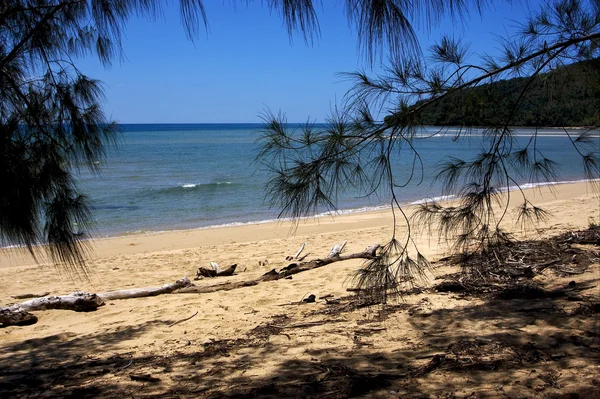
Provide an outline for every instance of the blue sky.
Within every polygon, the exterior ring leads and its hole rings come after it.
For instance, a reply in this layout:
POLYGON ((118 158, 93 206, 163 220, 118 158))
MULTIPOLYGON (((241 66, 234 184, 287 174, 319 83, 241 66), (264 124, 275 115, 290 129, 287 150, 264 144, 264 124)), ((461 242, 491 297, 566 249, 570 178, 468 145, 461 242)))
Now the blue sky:
MULTIPOLYGON (((340 0, 324 0, 318 8, 321 36, 313 45, 306 45, 301 36, 297 35, 290 39, 279 15, 256 2, 247 5, 241 1, 235 6, 225 1, 205 0, 209 23, 209 33, 202 31, 194 42, 187 41, 176 6, 172 5, 165 10, 164 16, 153 22, 141 18, 129 21, 123 40, 125 58, 122 62, 116 61, 108 70, 93 58, 80 60, 79 65, 84 73, 105 83, 105 110, 110 117, 122 123, 197 123, 260 122, 258 115, 267 107, 276 112, 280 110, 286 113, 290 122, 323 121, 333 106, 340 103, 350 84, 339 77, 338 73, 364 69, 368 72, 371 67, 357 51, 356 33, 349 25, 340 0)), ((524 4, 535 5, 539 2, 496 1, 480 15, 475 12, 463 22, 446 18, 436 27, 425 27, 423 21, 414 23, 423 47, 427 48, 443 34, 452 34, 471 43, 471 50, 473 54, 494 53, 497 49, 497 38, 514 32, 517 21, 522 21, 527 13, 524 4)))

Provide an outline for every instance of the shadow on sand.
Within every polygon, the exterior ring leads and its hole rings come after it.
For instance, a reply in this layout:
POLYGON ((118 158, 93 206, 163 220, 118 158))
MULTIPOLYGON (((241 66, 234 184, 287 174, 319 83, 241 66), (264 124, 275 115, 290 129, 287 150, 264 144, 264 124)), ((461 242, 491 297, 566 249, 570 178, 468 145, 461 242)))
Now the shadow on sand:
MULTIPOLYGON (((0 356, 0 397, 45 398, 49 397, 80 398, 154 397, 161 398, 196 397, 219 398, 328 398, 367 397, 438 398, 470 397, 529 398, 599 398, 600 328, 598 313, 598 263, 579 278, 575 289, 536 290, 536 296, 516 295, 508 289, 492 296, 472 296, 461 294, 428 292, 427 296, 440 295, 460 302, 460 306, 438 309, 427 308, 427 298, 421 295, 419 305, 413 307, 403 303, 378 308, 370 318, 362 323, 341 322, 345 312, 353 312, 352 307, 343 305, 352 298, 345 298, 337 308, 324 306, 307 315, 311 322, 280 315, 234 339, 193 344, 188 341, 185 349, 165 351, 155 348, 126 353, 119 349, 122 342, 139 338, 153 328, 168 326, 173 320, 159 320, 114 331, 78 336, 64 334, 25 340, 16 344, 3 346, 0 356), (292 337, 298 330, 310 337, 312 328, 319 325, 348 333, 350 346, 304 351, 308 356, 282 355, 276 338, 281 338, 288 348, 294 345, 292 337), (403 328, 415 330, 420 338, 418 342, 401 342, 389 340, 390 347, 373 346, 371 341, 385 330, 386 321, 394 318, 403 328), (263 363, 276 359, 277 369, 268 373, 261 371, 263 363)), ((388 331, 383 340, 398 333, 402 331, 388 331)))

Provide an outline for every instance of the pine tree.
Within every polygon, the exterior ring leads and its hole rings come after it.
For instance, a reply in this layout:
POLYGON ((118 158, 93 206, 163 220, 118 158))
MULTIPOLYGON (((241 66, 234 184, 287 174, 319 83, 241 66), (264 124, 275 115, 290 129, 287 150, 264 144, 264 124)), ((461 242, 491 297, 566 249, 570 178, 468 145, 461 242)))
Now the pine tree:
MULTIPOLYGON (((267 188, 272 202, 280 207, 282 215, 296 218, 314 212, 335 209, 335 200, 345 189, 352 188, 367 196, 385 189, 389 194, 395 224, 404 222, 408 232, 398 238, 395 228, 389 243, 383 247, 380 257, 367 264, 357 275, 358 283, 365 288, 371 288, 385 300, 388 290, 398 286, 398 281, 417 282, 425 277, 429 264, 413 241, 414 227, 436 227, 456 252, 467 256, 477 253, 489 253, 512 239, 500 225, 511 208, 516 207, 521 223, 537 222, 547 217, 547 213, 532 203, 518 184, 517 176, 524 175, 532 182, 552 182, 556 175, 556 164, 537 148, 537 129, 523 146, 519 147, 514 135, 513 120, 522 104, 527 103, 532 89, 542 85, 548 72, 564 68, 573 62, 597 59, 600 54, 600 3, 596 0, 557 0, 544 4, 524 22, 518 35, 503 40, 503 51, 499 57, 484 56, 474 62, 468 58, 467 44, 444 36, 426 57, 395 55, 382 76, 371 77, 362 71, 345 75, 355 82, 343 106, 334 113, 325 129, 309 124, 298 131, 289 130, 283 113, 264 112, 266 127, 260 159, 274 171, 267 188), (481 141, 482 151, 473 159, 448 158, 440 167, 438 178, 443 184, 443 193, 458 196, 453 206, 433 201, 422 204, 414 215, 408 216, 398 200, 398 193, 413 180, 419 180, 424 154, 418 154, 413 141, 422 139, 423 115, 427 111, 442 120, 459 107, 461 111, 458 139, 473 133, 472 121, 480 119, 482 96, 500 108, 494 117, 483 121, 481 141), (490 84, 510 77, 521 77, 518 90, 509 96, 495 90, 503 86, 490 84), (408 181, 401 180, 392 166, 393 157, 409 160, 405 168, 412 171, 408 181), (374 115, 383 109, 395 110, 382 121, 376 121, 374 115), (518 187, 517 195, 504 195, 512 185, 518 187)), ((573 137, 565 130, 575 151, 581 156, 583 169, 588 179, 598 179, 600 175, 598 140, 593 140, 588 129, 573 137)), ((590 86, 598 89, 597 74, 590 73, 590 86)), ((536 114, 531 121, 541 127, 545 120, 536 114)), ((600 125, 597 117, 593 123, 600 125)))

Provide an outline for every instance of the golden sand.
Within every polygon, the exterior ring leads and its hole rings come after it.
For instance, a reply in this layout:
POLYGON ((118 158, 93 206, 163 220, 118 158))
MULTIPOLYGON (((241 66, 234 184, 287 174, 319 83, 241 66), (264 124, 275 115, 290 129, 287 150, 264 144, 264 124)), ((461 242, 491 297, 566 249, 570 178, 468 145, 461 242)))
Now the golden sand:
MULTIPOLYGON (((57 310, 38 312, 39 322, 33 326, 0 328, 0 367, 20 370, 34 367, 66 364, 76 367, 87 359, 107 360, 103 373, 79 380, 78 385, 110 387, 133 397, 177 392, 177 387, 197 385, 199 392, 226 393, 253 382, 264 385, 289 368, 297 361, 297 375, 310 372, 308 365, 326 361, 347 362, 348 367, 373 371, 377 356, 394 361, 395 367, 432 342, 431 334, 446 332, 454 337, 485 336, 516 329, 532 334, 553 333, 559 326, 538 325, 533 319, 525 325, 501 325, 492 319, 465 320, 449 329, 431 318, 415 319, 402 309, 384 321, 365 325, 369 312, 358 310, 336 315, 327 323, 304 328, 292 328, 268 337, 258 346, 244 346, 203 360, 191 361, 214 340, 249 339, 254 329, 286 315, 288 324, 324 320, 314 312, 326 307, 323 301, 308 305, 288 305, 309 295, 343 297, 360 262, 356 260, 337 263, 282 280, 230 291, 207 294, 175 294, 146 298, 111 301, 94 312, 84 313, 57 310), (149 374, 161 378, 158 384, 136 382, 129 379, 132 372, 149 374), (356 332, 366 327, 374 329, 366 338, 356 332), (195 314, 194 318, 170 327, 173 322, 195 314)), ((333 244, 348 240, 346 252, 357 252, 372 244, 386 242, 391 237, 392 219, 389 209, 305 220, 294 229, 289 222, 258 224, 134 235, 95 240, 90 264, 90 280, 71 279, 47 263, 36 264, 29 256, 14 249, 6 250, 0 255, 0 303, 4 305, 16 302, 12 295, 45 292, 59 296, 75 291, 101 292, 108 290, 157 286, 174 281, 184 276, 193 277, 197 268, 213 261, 224 267, 237 262, 239 273, 225 281, 246 280, 287 265, 286 256, 294 254, 302 243, 307 242, 308 258, 325 257, 333 244)), ((552 213, 552 217, 536 229, 516 234, 534 239, 585 227, 592 221, 600 224, 600 200, 585 183, 557 185, 553 193, 547 188, 527 191, 531 201, 552 213)), ((406 297, 403 306, 420 306, 455 319, 468 302, 438 294, 406 297)), ((496 387, 508 382, 492 380, 468 381, 455 376, 452 387, 502 396, 496 387)), ((446 245, 424 234, 415 234, 420 251, 433 261, 448 253, 446 245)), ((422 381, 424 392, 444 392, 443 376, 422 381)), ((527 370, 516 370, 497 376, 511 381, 522 380, 527 370)), ((63 393, 68 391, 68 381, 52 381, 52 386, 63 393)), ((506 228, 516 230, 515 220, 511 217, 505 223, 506 228)), ((213 279, 194 282, 198 285, 215 284, 213 279)), ((593 367, 581 367, 580 373, 592 373, 593 367)), ((388 394, 399 387, 380 390, 381 395, 388 394)), ((572 371, 560 370, 564 379, 572 371)), ((400 226, 399 237, 404 234, 404 227, 400 226)), ((598 264, 592 267, 598 275, 598 264)))

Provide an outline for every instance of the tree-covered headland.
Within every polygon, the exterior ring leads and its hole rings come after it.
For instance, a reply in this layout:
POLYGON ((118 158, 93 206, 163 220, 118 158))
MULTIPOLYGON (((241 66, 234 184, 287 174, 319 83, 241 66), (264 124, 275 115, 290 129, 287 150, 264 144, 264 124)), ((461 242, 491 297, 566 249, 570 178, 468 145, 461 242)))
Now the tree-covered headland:
MULTIPOLYGON (((421 122, 426 125, 445 126, 481 126, 498 125, 508 118, 512 106, 517 100, 524 88, 529 84, 530 86, 516 110, 511 123, 515 126, 540 127, 575 127, 600 125, 600 59, 596 59, 559 66, 547 72, 539 74, 531 84, 526 77, 512 78, 478 86, 467 92, 457 92, 448 95, 432 106, 421 111, 421 122)), ((422 102, 416 102, 418 107, 422 102)))

